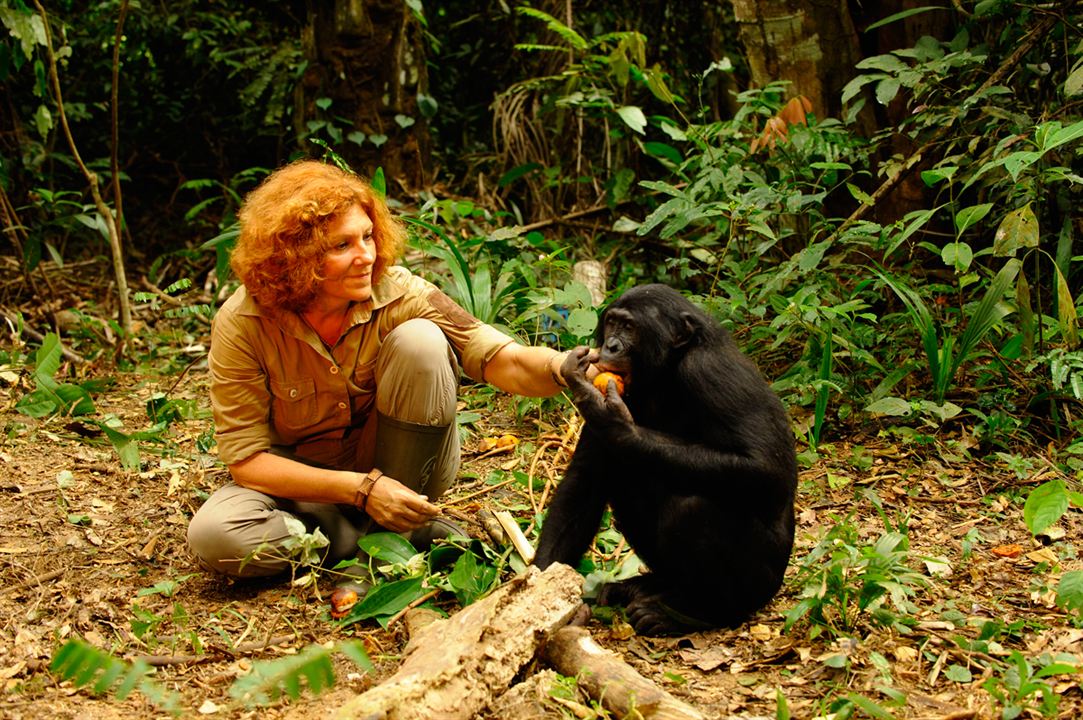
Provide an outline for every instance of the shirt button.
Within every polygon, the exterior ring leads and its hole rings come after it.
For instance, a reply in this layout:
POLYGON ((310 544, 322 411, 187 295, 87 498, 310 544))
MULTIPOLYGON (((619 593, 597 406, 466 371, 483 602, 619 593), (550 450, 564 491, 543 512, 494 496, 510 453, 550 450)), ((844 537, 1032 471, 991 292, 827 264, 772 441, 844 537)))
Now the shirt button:
POLYGON ((334 375, 334 374, 338 374, 339 370, 337 366, 331 366, 330 369, 330 373, 334 375))
POLYGON ((339 402, 337 406, 341 409, 346 409, 347 406, 345 402, 339 402))
POLYGON ((297 389, 296 388, 289 390, 289 398, 293 398, 297 397, 298 393, 297 389))

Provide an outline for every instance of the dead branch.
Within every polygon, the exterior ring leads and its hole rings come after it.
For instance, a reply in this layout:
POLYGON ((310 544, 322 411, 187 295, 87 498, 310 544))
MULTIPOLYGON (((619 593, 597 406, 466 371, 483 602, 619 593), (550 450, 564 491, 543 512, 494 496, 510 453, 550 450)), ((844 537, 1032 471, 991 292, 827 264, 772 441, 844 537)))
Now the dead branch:
POLYGON ((577 678, 578 685, 619 717, 637 717, 646 720, 706 720, 705 716, 691 706, 679 700, 640 674, 616 654, 597 645, 584 627, 570 626, 558 630, 544 647, 544 655, 558 673, 577 678))

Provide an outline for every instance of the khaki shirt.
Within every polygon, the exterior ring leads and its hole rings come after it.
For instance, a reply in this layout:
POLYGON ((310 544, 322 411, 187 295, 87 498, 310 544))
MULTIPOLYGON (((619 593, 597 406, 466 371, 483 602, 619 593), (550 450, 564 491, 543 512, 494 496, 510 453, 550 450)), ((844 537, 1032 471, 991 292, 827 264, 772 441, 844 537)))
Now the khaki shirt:
POLYGON ((226 302, 214 317, 209 355, 210 397, 215 423, 219 459, 230 466, 274 445, 295 446, 343 438, 350 429, 360 427, 373 409, 375 398, 375 366, 381 343, 390 331, 407 320, 421 317, 432 321, 444 332, 467 376, 482 382, 486 364, 513 339, 469 315, 434 285, 398 265, 393 267, 374 285, 371 300, 351 306, 345 333, 331 350, 298 314, 284 311, 276 318, 262 309, 241 286, 226 302))

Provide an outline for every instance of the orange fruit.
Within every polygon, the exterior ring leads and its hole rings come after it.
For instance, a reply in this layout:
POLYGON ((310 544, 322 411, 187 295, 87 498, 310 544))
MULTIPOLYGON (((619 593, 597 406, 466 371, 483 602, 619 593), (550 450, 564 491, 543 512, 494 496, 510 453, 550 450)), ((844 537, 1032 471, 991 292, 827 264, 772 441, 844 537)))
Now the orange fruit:
POLYGON ((609 380, 613 380, 616 384, 616 388, 618 395, 623 395, 624 389, 624 382, 622 378, 614 373, 606 372, 601 372, 593 379, 593 384, 601 393, 606 394, 609 380))

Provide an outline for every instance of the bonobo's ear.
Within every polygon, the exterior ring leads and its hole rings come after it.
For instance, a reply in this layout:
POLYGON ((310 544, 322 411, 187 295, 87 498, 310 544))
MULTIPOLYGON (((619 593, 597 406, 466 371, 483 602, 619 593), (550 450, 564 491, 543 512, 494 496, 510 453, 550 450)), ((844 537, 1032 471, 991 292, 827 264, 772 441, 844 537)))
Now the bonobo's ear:
POLYGON ((674 348, 683 348, 698 338, 701 329, 699 320, 693 313, 685 311, 680 314, 673 343, 674 348))

